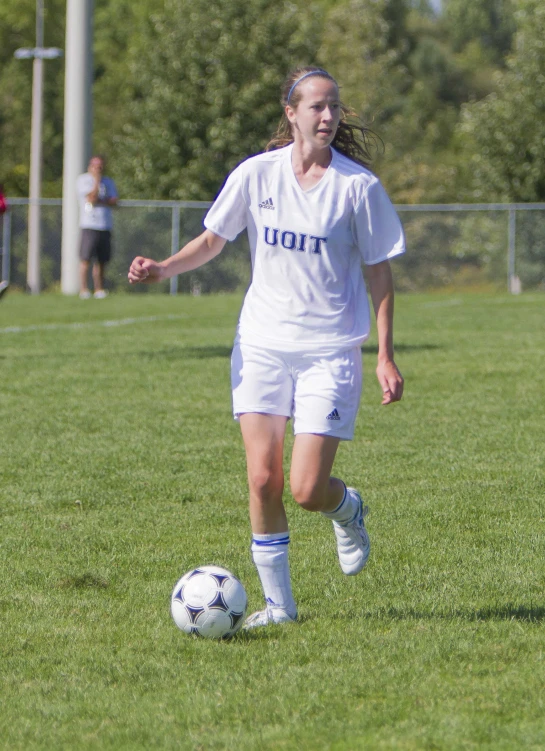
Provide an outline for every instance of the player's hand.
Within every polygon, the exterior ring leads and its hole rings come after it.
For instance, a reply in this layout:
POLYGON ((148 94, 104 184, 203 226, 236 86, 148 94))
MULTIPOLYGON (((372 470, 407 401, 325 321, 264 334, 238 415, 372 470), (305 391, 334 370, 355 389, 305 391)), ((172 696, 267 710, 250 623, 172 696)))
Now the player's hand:
POLYGON ((395 363, 393 360, 387 360, 385 361, 379 361, 376 371, 377 377, 383 391, 382 405, 386 405, 398 401, 402 398, 404 385, 404 380, 395 363))
POLYGON ((131 284, 142 283, 152 283, 161 281, 164 277, 164 270, 161 264, 151 259, 138 256, 132 261, 128 274, 128 279, 131 284))

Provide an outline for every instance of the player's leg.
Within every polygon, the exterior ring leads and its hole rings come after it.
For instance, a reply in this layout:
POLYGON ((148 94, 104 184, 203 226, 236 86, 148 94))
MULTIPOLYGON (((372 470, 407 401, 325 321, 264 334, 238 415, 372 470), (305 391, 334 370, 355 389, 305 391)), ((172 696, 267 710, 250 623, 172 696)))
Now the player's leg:
POLYGON ((284 488, 283 457, 284 438, 287 418, 283 416, 253 413, 239 415, 240 425, 245 448, 250 499, 250 519, 252 531, 258 534, 286 533, 288 524, 282 497, 284 488))
POLYGON ((294 403, 294 430, 296 434, 292 458, 290 480, 293 497, 302 507, 311 511, 320 511, 333 522, 340 565, 346 575, 358 574, 366 564, 370 551, 370 543, 364 520, 367 511, 358 492, 351 488, 347 488, 342 480, 331 476, 333 464, 340 440, 352 440, 361 391, 362 379, 361 354, 359 347, 335 355, 318 357, 311 361, 304 357, 297 363, 294 403))
POLYGON ((297 610, 291 587, 288 554, 289 535, 287 519, 282 497, 284 488, 283 457, 284 439, 287 417, 283 416, 253 413, 246 413, 239 416, 246 453, 250 501, 250 516, 252 532, 251 553, 260 578, 266 602, 266 609, 250 616, 245 628, 296 620, 297 610))
POLYGON ((313 434, 298 434, 295 438, 290 476, 292 494, 301 507, 310 511, 319 511, 332 521, 336 537, 339 561, 344 574, 354 575, 360 572, 367 562, 370 551, 370 541, 364 522, 367 511, 358 492, 352 488, 347 488, 343 481, 331 475, 334 459, 340 438, 313 434))
POLYGON ((333 436, 301 433, 296 435, 293 448, 290 475, 290 485, 292 494, 297 503, 306 510, 313 511, 332 511, 339 506, 343 498, 345 486, 341 479, 330 476, 340 439, 333 436))
POLYGON ((297 611, 291 588, 288 555, 289 532, 282 497, 284 487, 283 452, 286 423, 290 415, 293 396, 293 382, 284 358, 276 353, 243 344, 236 340, 231 360, 231 371, 234 415, 240 422, 246 453, 250 499, 250 516, 252 531, 252 556, 260 578, 267 604, 266 608, 248 619, 247 628, 295 619, 297 611))

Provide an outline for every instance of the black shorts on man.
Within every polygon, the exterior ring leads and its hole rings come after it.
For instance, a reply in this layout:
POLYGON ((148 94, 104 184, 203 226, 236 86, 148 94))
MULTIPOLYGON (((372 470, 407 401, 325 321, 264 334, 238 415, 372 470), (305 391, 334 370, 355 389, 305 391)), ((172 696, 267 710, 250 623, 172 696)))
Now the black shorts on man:
POLYGON ((81 231, 80 260, 88 262, 95 258, 98 263, 108 263, 111 257, 111 232, 108 230, 100 230, 84 228, 81 231))

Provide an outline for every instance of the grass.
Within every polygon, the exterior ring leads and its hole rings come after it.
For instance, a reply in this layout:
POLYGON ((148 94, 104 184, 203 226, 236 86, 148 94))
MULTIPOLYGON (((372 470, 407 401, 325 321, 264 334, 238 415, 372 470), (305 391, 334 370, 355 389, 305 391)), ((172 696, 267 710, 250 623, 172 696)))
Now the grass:
POLYGON ((364 347, 366 381, 355 441, 341 446, 335 472, 360 489, 370 507, 369 528, 373 546, 371 562, 359 577, 345 578, 337 565, 333 533, 323 519, 299 510, 286 492, 292 539, 290 558, 301 623, 237 636, 226 644, 193 639, 176 630, 169 616, 170 589, 182 573, 197 564, 216 563, 232 569, 246 585, 252 610, 261 607, 261 592, 249 555, 243 446, 230 412, 229 353, 240 302, 238 297, 113 296, 104 301, 81 301, 50 294, 35 298, 9 293, 0 304, 1 436, 0 749, 56 749, 320 750, 544 749, 545 492, 543 438, 545 419, 545 295, 399 295, 397 303, 397 359, 407 381, 403 403, 382 409, 374 375, 375 341, 364 347))

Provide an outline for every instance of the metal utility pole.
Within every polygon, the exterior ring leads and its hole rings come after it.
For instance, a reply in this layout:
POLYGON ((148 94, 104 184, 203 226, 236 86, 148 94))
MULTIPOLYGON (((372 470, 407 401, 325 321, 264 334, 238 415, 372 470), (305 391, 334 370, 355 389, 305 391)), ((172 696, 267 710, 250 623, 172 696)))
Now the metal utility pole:
POLYGON ((38 294, 40 290, 40 261, 41 239, 40 212, 42 153, 43 90, 43 60, 60 57, 63 53, 59 48, 43 48, 43 0, 36 0, 36 48, 19 48, 14 54, 17 59, 33 59, 32 111, 31 120, 30 180, 29 185, 28 240, 27 275, 27 288, 33 294, 38 294))
POLYGON ((62 232, 61 288, 63 293, 69 295, 77 294, 79 290, 79 210, 76 188, 77 177, 86 170, 91 153, 92 115, 92 71, 93 67, 92 38, 93 0, 67 0, 66 25, 66 40, 64 132, 62 232))

